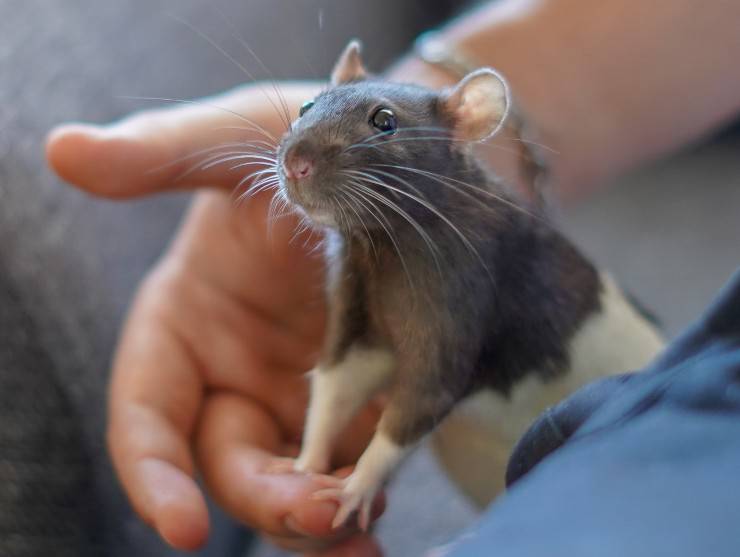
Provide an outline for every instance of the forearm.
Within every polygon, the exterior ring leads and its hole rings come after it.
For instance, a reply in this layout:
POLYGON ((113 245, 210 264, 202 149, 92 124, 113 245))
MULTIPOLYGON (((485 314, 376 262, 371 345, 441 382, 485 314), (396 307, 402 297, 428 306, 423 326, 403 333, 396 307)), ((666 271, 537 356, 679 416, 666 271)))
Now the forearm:
MULTIPOLYGON (((721 124, 740 109, 740 73, 736 56, 740 51, 740 2, 697 3, 692 0, 628 0, 596 2, 589 0, 506 0, 486 5, 450 23, 443 32, 447 40, 482 63, 500 69, 509 80, 518 103, 536 127, 541 141, 557 152, 545 151, 558 191, 566 195, 591 188, 600 181, 641 162, 681 146, 721 124)), ((450 78, 410 56, 390 71, 394 75, 439 84, 450 78)))

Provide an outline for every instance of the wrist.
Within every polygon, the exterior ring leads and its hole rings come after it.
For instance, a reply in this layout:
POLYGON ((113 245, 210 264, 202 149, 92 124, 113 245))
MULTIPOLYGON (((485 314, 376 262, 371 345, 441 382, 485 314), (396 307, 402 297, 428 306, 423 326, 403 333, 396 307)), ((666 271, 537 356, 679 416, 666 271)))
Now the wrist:
MULTIPOLYGON (((540 203, 541 187, 546 172, 545 159, 538 146, 540 137, 533 133, 531 122, 525 117, 517 101, 513 98, 504 127, 492 138, 475 146, 480 158, 491 164, 498 175, 513 188, 518 190, 533 202, 540 203)), ((419 36, 414 44, 413 53, 394 66, 388 75, 390 79, 417 83, 435 88, 454 85, 469 74, 490 64, 485 64, 453 44, 439 31, 429 31, 419 36)))
MULTIPOLYGON (((599 138, 610 138, 609 111, 595 91, 592 78, 586 70, 588 66, 577 61, 578 56, 571 55, 575 45, 563 40, 564 17, 556 10, 550 10, 552 2, 504 1, 468 13, 453 21, 440 31, 441 38, 453 48, 480 65, 493 67, 504 75, 509 83, 518 108, 524 115, 534 134, 532 139, 545 146, 541 153, 550 171, 551 186, 557 195, 568 196, 605 177, 611 169, 613 151, 605 147, 599 138)), ((511 149, 512 143, 502 138, 498 150, 511 149)))

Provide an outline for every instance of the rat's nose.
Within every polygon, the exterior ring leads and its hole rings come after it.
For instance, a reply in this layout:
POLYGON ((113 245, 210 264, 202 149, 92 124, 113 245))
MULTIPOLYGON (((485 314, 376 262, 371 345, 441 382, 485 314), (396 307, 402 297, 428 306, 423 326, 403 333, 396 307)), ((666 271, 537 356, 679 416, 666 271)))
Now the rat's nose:
POLYGON ((294 155, 289 155, 284 162, 283 167, 284 174, 288 179, 297 180, 301 180, 307 178, 313 173, 314 165, 312 161, 307 157, 294 155))

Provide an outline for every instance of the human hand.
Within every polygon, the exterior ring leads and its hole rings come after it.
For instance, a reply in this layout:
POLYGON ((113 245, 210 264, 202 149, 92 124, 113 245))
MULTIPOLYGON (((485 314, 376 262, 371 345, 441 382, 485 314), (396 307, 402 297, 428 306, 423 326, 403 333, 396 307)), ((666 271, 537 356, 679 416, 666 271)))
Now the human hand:
MULTIPOLYGON (((330 526, 336 510, 335 502, 312 500, 310 495, 323 485, 319 476, 275 475, 268 470, 279 458, 297 454, 309 389, 304 373, 315 364, 324 332, 323 262, 314 250, 318 237, 296 232, 296 219, 289 217, 267 222, 271 191, 262 192, 240 204, 231 193, 240 178, 258 166, 230 172, 231 164, 197 165, 210 151, 194 158, 187 156, 226 142, 274 141, 285 129, 278 112, 256 84, 200 103, 136 114, 108 127, 65 125, 51 132, 46 149, 50 163, 62 178, 91 193, 116 199, 180 189, 212 188, 197 194, 175 240, 139 288, 129 314, 113 364, 109 409, 108 443, 116 471, 135 510, 174 547, 196 549, 208 536, 208 517, 203 495, 195 480, 196 469, 210 494, 227 512, 286 549, 330 555, 379 555, 379 550, 372 538, 349 526, 334 532, 330 526)), ((335 453, 336 465, 352 465, 369 441, 379 412, 373 406, 359 416, 335 453)), ((301 103, 314 95, 319 85, 294 83, 281 85, 292 119, 301 103)), ((382 496, 375 506, 375 517, 382 512, 382 496)), ((236 145, 224 150, 232 152, 244 149, 236 145)))

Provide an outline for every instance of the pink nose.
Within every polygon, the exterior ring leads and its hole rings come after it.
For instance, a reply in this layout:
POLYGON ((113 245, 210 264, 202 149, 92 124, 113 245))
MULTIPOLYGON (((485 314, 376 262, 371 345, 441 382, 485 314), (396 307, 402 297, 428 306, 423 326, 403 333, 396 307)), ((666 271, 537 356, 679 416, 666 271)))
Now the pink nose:
POLYGON ((313 173, 313 164, 309 159, 298 156, 293 156, 286 159, 283 166, 284 172, 287 178, 297 180, 305 179, 313 173))

